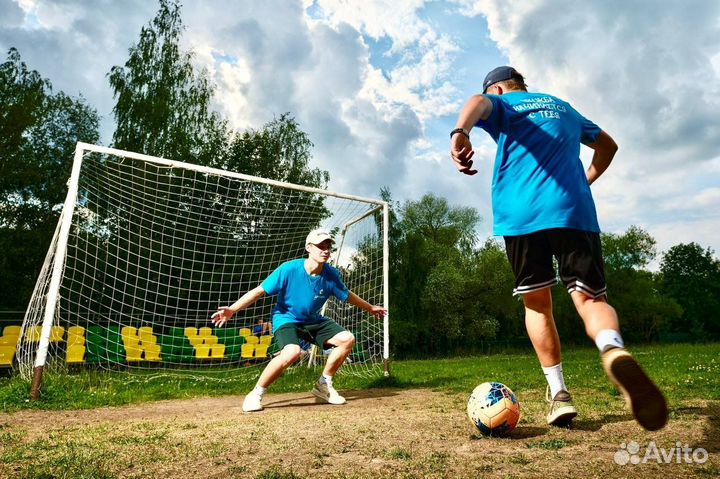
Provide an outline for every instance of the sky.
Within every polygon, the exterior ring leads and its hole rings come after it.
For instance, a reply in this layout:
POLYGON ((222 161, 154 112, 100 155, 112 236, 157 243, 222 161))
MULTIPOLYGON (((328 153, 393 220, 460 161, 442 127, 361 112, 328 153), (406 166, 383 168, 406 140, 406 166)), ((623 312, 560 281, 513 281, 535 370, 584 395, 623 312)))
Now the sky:
MULTIPOLYGON (((377 198, 381 187, 388 186, 395 201, 417 200, 428 192, 444 197, 453 205, 475 207, 483 218, 477 230, 481 240, 492 235, 490 190, 495 144, 480 128, 471 132, 479 174, 471 177, 457 173, 449 157, 449 134, 466 99, 480 91, 485 74, 498 65, 512 65, 525 75, 530 91, 550 93, 565 99, 614 138, 620 147, 611 167, 592 187, 602 231, 619 234, 636 224, 657 240, 658 254, 679 243, 695 242, 720 254, 720 2, 709 0, 640 0, 636 1, 510 0, 187 0, 183 1, 184 48, 193 51, 197 68, 204 68, 217 89, 213 105, 237 131, 258 127, 289 111, 314 143, 312 166, 330 171, 330 190, 377 198)), ((0 49, 17 48, 28 66, 52 81, 54 90, 85 98, 101 115, 101 143, 109 145, 113 133, 113 94, 106 75, 114 65, 123 65, 143 26, 155 16, 158 3, 148 0, 0 0, 0 49)), ((592 151, 584 147, 580 158, 587 167, 592 151)))

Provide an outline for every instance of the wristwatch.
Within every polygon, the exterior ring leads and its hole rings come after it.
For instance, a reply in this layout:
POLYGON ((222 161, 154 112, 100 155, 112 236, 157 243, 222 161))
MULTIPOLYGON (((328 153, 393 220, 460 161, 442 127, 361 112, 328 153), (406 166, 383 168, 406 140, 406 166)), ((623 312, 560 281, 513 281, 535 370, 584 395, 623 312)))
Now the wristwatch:
POLYGON ((468 131, 463 128, 455 128, 457 129, 453 129, 450 133, 450 137, 452 138, 456 133, 461 133, 464 135, 469 139, 470 138, 469 133, 468 131))

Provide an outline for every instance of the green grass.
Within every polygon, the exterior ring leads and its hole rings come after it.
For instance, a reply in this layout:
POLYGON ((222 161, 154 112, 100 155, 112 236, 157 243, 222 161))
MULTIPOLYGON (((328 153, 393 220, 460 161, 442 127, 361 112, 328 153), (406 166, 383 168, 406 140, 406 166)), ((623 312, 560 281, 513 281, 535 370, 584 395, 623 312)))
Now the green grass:
MULTIPOLYGON (((50 374, 45 375, 40 401, 29 401, 29 385, 17 377, 0 378, 0 411, 9 412, 24 409, 79 409, 121 405, 166 399, 178 399, 246 393, 254 385, 260 370, 248 371, 218 371, 207 373, 197 370, 166 374, 166 370, 129 374, 120 372, 86 371, 62 375, 50 374)), ((522 398, 525 390, 545 390, 545 381, 533 351, 528 351, 486 356, 392 362, 390 377, 362 378, 340 374, 335 383, 342 389, 393 388, 430 388, 450 393, 471 391, 477 384, 487 381, 504 382, 522 398)), ((720 344, 675 344, 631 348, 634 354, 672 402, 680 402, 690 399, 720 399, 720 387, 717 380, 720 375, 720 344)), ((603 374, 596 349, 587 348, 563 351, 563 367, 567 384, 573 390, 591 390, 606 393, 594 395, 593 399, 600 408, 617 394, 603 374)), ((306 391, 320 373, 319 369, 296 368, 289 371, 272 386, 272 393, 306 391)))
POLYGON ((566 441, 562 439, 551 439, 547 440, 544 440, 532 442, 527 443, 527 447, 530 449, 536 448, 550 450, 558 450, 568 445, 566 441))

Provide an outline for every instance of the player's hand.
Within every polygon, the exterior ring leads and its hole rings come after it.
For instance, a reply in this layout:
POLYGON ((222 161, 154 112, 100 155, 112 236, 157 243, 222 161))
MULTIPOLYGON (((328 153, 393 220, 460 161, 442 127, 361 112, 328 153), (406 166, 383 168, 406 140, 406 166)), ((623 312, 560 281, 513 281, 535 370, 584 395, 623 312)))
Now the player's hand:
POLYGON ((472 158, 474 154, 470 140, 464 134, 458 133, 451 138, 451 156, 456 167, 461 173, 468 175, 473 175, 477 173, 477 170, 472 169, 472 158))
POLYGON ((387 310, 381 306, 373 305, 371 307, 370 313, 377 318, 380 319, 387 315, 387 310))
POLYGON ((231 319, 234 313, 229 307, 223 306, 218 308, 218 311, 211 316, 211 320, 213 324, 217 327, 222 327, 225 323, 231 319))

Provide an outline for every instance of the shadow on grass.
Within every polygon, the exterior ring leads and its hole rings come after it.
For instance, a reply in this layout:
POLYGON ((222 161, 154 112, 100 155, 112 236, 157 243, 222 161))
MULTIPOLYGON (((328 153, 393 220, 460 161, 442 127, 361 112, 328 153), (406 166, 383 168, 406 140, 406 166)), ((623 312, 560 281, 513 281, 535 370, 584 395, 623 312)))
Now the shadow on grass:
POLYGON ((632 416, 629 412, 621 414, 607 414, 597 419, 575 419, 570 429, 574 430, 583 431, 595 432, 601 429, 605 425, 613 423, 622 422, 633 420, 632 416))
POLYGON ((377 388, 375 389, 344 391, 341 393, 348 399, 365 399, 380 398, 397 396, 399 393, 399 391, 395 389, 383 389, 377 388))
MULTIPOLYGON (((469 436, 469 440, 495 440, 510 441, 521 440, 543 436, 547 434, 549 427, 523 426, 519 426, 511 432, 509 436, 497 437, 489 436, 485 436, 475 431, 471 432, 469 436)), ((469 429, 475 429, 471 425, 469 429)))
POLYGON ((509 439, 526 439, 545 435, 549 432, 549 427, 523 426, 519 426, 510 434, 509 439))
MULTIPOLYGON (((267 408, 307 407, 314 406, 328 405, 328 403, 316 398, 310 391, 305 396, 293 398, 273 400, 272 396, 268 397, 264 405, 267 408)), ((371 389, 367 390, 363 390, 341 391, 341 394, 349 401, 355 401, 365 399, 381 398, 390 397, 398 395, 398 391, 385 389, 371 389)))
POLYGON ((704 407, 686 407, 676 408, 674 412, 676 416, 698 416, 702 417, 707 421, 703 425, 703 440, 698 444, 690 446, 693 448, 699 448, 701 447, 710 453, 715 453, 720 452, 720 401, 709 401, 704 407))

